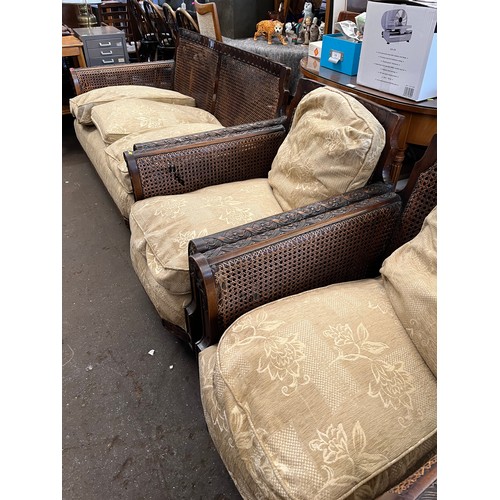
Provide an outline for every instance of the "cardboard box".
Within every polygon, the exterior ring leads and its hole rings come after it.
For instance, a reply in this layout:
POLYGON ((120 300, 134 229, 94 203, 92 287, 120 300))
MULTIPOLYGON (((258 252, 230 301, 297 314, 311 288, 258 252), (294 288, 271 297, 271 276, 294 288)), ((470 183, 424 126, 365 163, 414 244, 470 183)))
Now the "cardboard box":
POLYGON ((317 42, 312 42, 309 44, 308 55, 310 57, 316 58, 319 59, 321 58, 322 45, 322 41, 315 41, 317 42))
POLYGON ((437 10, 429 7, 384 3, 368 1, 362 48, 356 82, 361 85, 416 101, 420 101, 437 96, 437 35, 435 31, 437 19, 437 10))
POLYGON ((340 33, 324 35, 322 40, 323 44, 321 54, 320 65, 329 69, 350 75, 357 75, 362 43, 347 38, 340 33))

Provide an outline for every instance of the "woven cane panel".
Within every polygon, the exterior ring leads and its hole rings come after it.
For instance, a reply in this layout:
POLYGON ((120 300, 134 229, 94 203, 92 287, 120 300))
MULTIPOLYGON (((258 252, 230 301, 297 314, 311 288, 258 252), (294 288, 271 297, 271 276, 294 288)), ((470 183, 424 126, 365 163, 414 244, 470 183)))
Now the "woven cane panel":
POLYGON ((418 234, 422 227, 423 222, 426 217, 437 204, 437 162, 420 174, 402 214, 400 230, 396 234, 394 240, 389 247, 390 252, 413 238, 418 234))
POLYGON ((263 69, 224 55, 222 58, 214 114, 225 127, 273 118, 278 114, 280 102, 279 84, 280 80, 279 75, 274 76, 263 69))
POLYGON ((72 72, 78 79, 80 87, 80 94, 94 89, 108 86, 123 85, 142 85, 167 89, 172 89, 172 75, 173 61, 160 61, 141 64, 114 65, 111 72, 109 67, 96 67, 76 69, 72 72))
POLYGON ((211 185, 232 182, 252 178, 266 177, 277 150, 283 139, 283 132, 279 131, 265 136, 246 137, 216 144, 205 145, 137 158, 137 165, 139 169, 144 198, 162 195, 187 193, 211 185))
POLYGON ((183 94, 188 95, 194 98, 196 103, 196 107, 213 113, 212 106, 213 96, 215 89, 217 74, 217 68, 219 55, 217 51, 202 45, 185 39, 181 37, 176 53, 176 63, 174 75, 174 90, 183 94))
POLYGON ((400 203, 394 203, 337 223, 328 225, 289 239, 211 266, 215 278, 218 301, 217 329, 221 332, 240 315, 260 305, 285 296, 332 283, 364 278, 377 266, 399 213, 400 203))

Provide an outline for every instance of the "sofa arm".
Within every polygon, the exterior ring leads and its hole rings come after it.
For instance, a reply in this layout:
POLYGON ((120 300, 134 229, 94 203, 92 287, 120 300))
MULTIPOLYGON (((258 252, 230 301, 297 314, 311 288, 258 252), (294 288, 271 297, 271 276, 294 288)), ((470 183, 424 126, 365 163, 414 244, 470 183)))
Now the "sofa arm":
POLYGON ((377 275, 384 252, 401 212, 401 198, 393 192, 354 202, 287 225, 271 229, 204 252, 190 255, 189 260, 192 295, 192 301, 186 309, 186 321, 193 348, 201 350, 217 342, 226 328, 242 314, 259 306, 286 296, 333 283, 360 279, 377 275))
POLYGON ((259 238, 267 239, 269 231, 289 230, 291 225, 300 223, 306 219, 376 196, 392 191, 391 185, 379 182, 321 201, 313 203, 300 208, 284 212, 224 231, 189 241, 188 254, 203 253, 213 249, 212 255, 216 255, 215 249, 237 242, 252 242, 259 238))
POLYGON ((136 201, 154 196, 178 194, 190 192, 207 186, 267 176, 273 160, 286 135, 283 118, 278 118, 273 120, 238 126, 149 143, 136 145, 135 150, 125 152, 124 157, 130 174, 134 196, 136 201))
POLYGON ((144 85, 158 88, 173 89, 173 78, 174 60, 161 61, 127 64, 122 64, 110 66, 99 66, 84 68, 70 68, 71 73, 76 94, 78 95, 94 89, 108 86, 123 85, 144 85))

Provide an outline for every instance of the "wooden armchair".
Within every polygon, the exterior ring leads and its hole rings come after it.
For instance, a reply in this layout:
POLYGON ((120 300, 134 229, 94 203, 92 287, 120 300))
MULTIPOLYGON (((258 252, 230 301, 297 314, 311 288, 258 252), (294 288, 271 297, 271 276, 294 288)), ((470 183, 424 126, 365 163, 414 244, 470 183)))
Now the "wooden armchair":
MULTIPOLYGON (((264 233, 241 227, 238 238, 227 244, 219 234, 220 246, 210 237, 204 243, 212 248, 192 257, 193 272, 204 304, 219 311, 213 319, 221 323, 245 302, 254 302, 253 307, 231 319, 217 343, 199 352, 200 389, 206 423, 215 446, 243 498, 406 499, 436 498, 437 438, 437 182, 436 137, 413 173, 406 195, 391 193, 348 205, 310 223, 290 224, 264 233), (412 230, 401 237, 399 230, 408 223, 412 230), (388 241, 394 237, 399 245, 395 250, 388 241), (418 219, 420 225, 413 237, 413 224, 418 219)), ((193 246, 204 245, 202 240, 193 242, 193 246)))
POLYGON ((182 8, 178 8, 175 12, 176 12, 176 19, 178 27, 193 31, 199 33, 201 32, 198 25, 191 15, 187 10, 182 8))
POLYGON ((435 136, 421 160, 415 165, 405 189, 401 193, 383 192, 381 184, 375 183, 364 188, 310 207, 285 213, 231 230, 192 240, 189 245, 189 261, 193 299, 185 311, 194 350, 201 350, 216 343, 226 328, 239 316, 261 305, 283 297, 330 284, 376 276, 384 258, 415 236, 419 231, 425 218, 437 204, 437 136, 435 136))
POLYGON ((209 2, 202 4, 195 0, 194 5, 197 17, 198 26, 201 34, 222 42, 223 41, 219 21, 216 4, 213 2, 209 2))
MULTIPOLYGON (((397 148, 397 137, 404 117, 391 110, 358 97, 350 96, 371 112, 385 130, 385 141, 378 161, 366 187, 292 210, 283 210, 270 193, 267 175, 279 150, 289 131, 298 106, 305 94, 324 86, 316 82, 304 80, 299 83, 297 93, 289 108, 286 118, 246 125, 147 144, 136 144, 134 151, 125 154, 136 201, 130 211, 131 255, 134 268, 166 328, 198 349, 217 341, 225 326, 246 308, 254 306, 263 296, 246 292, 246 284, 233 290, 239 305, 229 304, 230 311, 224 309, 215 289, 216 283, 202 281, 213 263, 205 260, 220 254, 221 249, 237 245, 242 235, 252 234, 258 239, 269 237, 290 224, 300 228, 321 219, 326 223, 337 210, 365 210, 364 203, 388 205, 380 214, 380 219, 367 226, 367 239, 365 243, 373 252, 372 260, 366 260, 363 266, 350 269, 354 277, 367 273, 383 249, 399 213, 400 201, 390 180, 391 167, 397 148), (196 226, 212 214, 211 209, 222 213, 208 222, 207 237, 199 240, 205 230, 196 226), (179 246, 173 260, 170 245, 175 241, 179 246), (210 199, 210 209, 203 209, 198 202, 210 199), (375 230, 381 234, 377 242, 371 240, 375 230), (239 224, 254 220, 244 227, 239 224)), ((286 279, 287 270, 282 266, 279 272, 286 279)), ((306 244, 304 251, 310 254, 306 244)))

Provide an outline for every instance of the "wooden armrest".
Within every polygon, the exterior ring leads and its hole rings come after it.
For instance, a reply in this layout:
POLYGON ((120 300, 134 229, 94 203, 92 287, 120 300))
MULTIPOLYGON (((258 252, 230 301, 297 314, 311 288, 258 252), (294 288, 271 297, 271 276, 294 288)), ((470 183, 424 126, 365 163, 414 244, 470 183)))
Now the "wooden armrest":
POLYGON ((137 150, 125 152, 124 157, 130 174, 135 201, 155 196, 187 193, 211 185, 228 183, 253 178, 266 177, 275 156, 286 135, 283 117, 256 124, 244 125, 161 141, 153 142, 150 150, 148 145, 138 145, 137 150))
POLYGON ((277 231, 281 229, 286 232, 291 231, 292 225, 299 224, 306 219, 361 201, 390 192, 393 188, 389 185, 379 182, 319 202, 313 203, 297 209, 284 212, 227 230, 191 240, 188 249, 188 254, 202 253, 241 241, 243 245, 250 243, 261 235, 265 239, 269 231, 277 231))
POLYGON ((271 229, 253 236, 200 253, 190 255, 189 262, 193 299, 186 309, 186 321, 194 350, 201 350, 217 342, 226 328, 242 314, 260 305, 300 292, 334 283, 366 278, 378 274, 384 252, 401 212, 401 199, 395 192, 388 193, 348 204, 299 221, 289 225, 271 229))
POLYGON ((70 68, 74 86, 77 95, 87 92, 94 89, 108 86, 123 85, 143 85, 160 88, 169 89, 173 89, 173 78, 174 60, 159 61, 129 64, 121 64, 109 66, 96 66, 84 68, 70 68))

